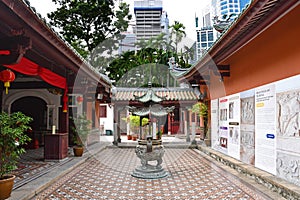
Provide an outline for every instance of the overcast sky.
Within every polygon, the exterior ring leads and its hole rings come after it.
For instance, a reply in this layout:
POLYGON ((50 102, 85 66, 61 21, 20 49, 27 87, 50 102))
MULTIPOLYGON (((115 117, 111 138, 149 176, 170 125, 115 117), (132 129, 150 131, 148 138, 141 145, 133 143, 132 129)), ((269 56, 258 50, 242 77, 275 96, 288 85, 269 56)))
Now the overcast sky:
MULTIPOLYGON (((198 16, 200 16, 202 8, 210 2, 210 0, 163 0, 163 10, 164 10, 168 13, 168 17, 170 21, 170 25, 172 25, 175 20, 176 20, 182 23, 186 28, 186 33, 188 38, 194 40, 196 40, 195 28, 195 14, 197 13, 198 16)), ((55 4, 51 1, 53 0, 30 0, 30 2, 31 6, 35 7, 37 11, 38 12, 44 17, 46 17, 46 13, 48 13, 54 10, 55 10, 55 4)), ((133 10, 133 4, 134 0, 125 0, 126 2, 130 4, 131 8, 132 12, 133 10)))

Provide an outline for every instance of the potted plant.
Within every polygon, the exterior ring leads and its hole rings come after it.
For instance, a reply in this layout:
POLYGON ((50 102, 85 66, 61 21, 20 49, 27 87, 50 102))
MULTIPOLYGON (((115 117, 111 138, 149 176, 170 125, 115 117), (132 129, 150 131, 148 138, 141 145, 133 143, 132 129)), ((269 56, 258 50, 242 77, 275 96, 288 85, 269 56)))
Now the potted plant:
POLYGON ((137 134, 133 134, 132 136, 132 140, 135 141, 136 141, 138 137, 137 134))
POLYGON ((16 112, 9 115, 9 114, 5 112, 1 112, 0 115, 0 200, 5 199, 10 197, 14 182, 15 176, 11 174, 13 170, 17 168, 17 164, 20 157, 25 151, 23 145, 27 144, 31 139, 27 136, 26 131, 31 130, 30 126, 27 125, 32 121, 32 118, 27 116, 20 112, 16 112))
POLYGON ((82 156, 83 154, 84 148, 84 144, 86 143, 88 135, 90 131, 90 127, 91 121, 87 119, 86 115, 84 114, 80 115, 79 114, 76 118, 70 117, 73 121, 74 125, 72 126, 71 127, 74 135, 73 136, 73 143, 75 144, 73 147, 74 156, 82 156))
POLYGON ((161 130, 156 133, 156 137, 159 141, 161 139, 162 135, 162 131, 161 130))
POLYGON ((127 136, 127 140, 132 140, 132 135, 129 133, 127 136))
POLYGON ((197 102, 197 103, 193 105, 191 110, 192 112, 197 114, 203 122, 203 127, 200 126, 200 134, 202 131, 203 135, 203 137, 204 141, 207 136, 208 126, 208 109, 207 105, 203 102, 197 102))

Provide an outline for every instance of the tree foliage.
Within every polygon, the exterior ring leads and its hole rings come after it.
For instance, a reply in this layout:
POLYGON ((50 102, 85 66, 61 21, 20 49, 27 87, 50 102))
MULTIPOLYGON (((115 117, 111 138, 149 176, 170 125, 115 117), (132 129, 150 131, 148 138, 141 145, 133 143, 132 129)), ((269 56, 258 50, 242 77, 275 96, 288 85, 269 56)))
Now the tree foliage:
MULTIPOLYGON (((175 52, 167 51, 162 49, 150 48, 144 48, 136 51, 127 51, 111 62, 108 69, 109 73, 109 78, 116 81, 118 86, 127 87, 140 87, 147 86, 149 82, 156 86, 167 86, 167 76, 171 77, 168 65, 169 58, 173 56, 175 52)), ((172 79, 170 84, 174 85, 174 79, 172 79)))
POLYGON ((202 102, 199 102, 195 103, 192 107, 191 111, 196 114, 200 117, 202 117, 207 118, 208 116, 208 108, 206 104, 202 102))
POLYGON ((129 5, 125 3, 120 3, 118 9, 115 8, 115 1, 111 0, 51 0, 60 6, 54 11, 48 14, 51 25, 60 29, 60 34, 85 58, 95 47, 108 38, 121 32, 127 30, 129 21, 132 17, 129 13, 129 5))
POLYGON ((173 41, 175 45, 175 52, 178 53, 178 46, 179 42, 181 42, 183 38, 183 36, 186 36, 185 30, 185 26, 181 23, 178 21, 174 21, 174 24, 169 27, 170 29, 171 27, 171 39, 173 35, 175 36, 175 40, 173 41))
POLYGON ((175 20, 175 23, 171 26, 172 32, 170 38, 167 38, 165 33, 162 33, 157 36, 153 37, 148 40, 139 40, 135 45, 138 50, 136 51, 127 51, 112 60, 106 70, 106 72, 111 79, 117 81, 119 86, 126 86, 139 87, 145 85, 147 86, 149 81, 156 86, 164 86, 175 85, 176 80, 170 78, 168 67, 160 67, 163 66, 169 66, 169 61, 172 56, 177 63, 179 68, 187 68, 191 66, 188 61, 192 56, 193 49, 186 46, 184 46, 184 52, 177 52, 177 48, 178 44, 182 39, 185 34, 185 28, 183 24, 175 20), (164 82, 168 78, 168 83, 164 82), (175 37, 171 36, 175 34, 175 37))
POLYGON ((204 137, 206 137, 206 134, 208 130, 208 106, 203 102, 198 102, 196 103, 192 106, 191 111, 196 114, 200 117, 202 117, 204 121, 204 137))
POLYGON ((135 133, 137 133, 139 130, 140 125, 143 126, 147 125, 149 123, 149 119, 145 117, 142 118, 142 124, 140 124, 141 117, 140 116, 132 115, 128 115, 127 118, 122 118, 122 120, 126 121, 130 126, 130 130, 134 132, 135 133))
MULTIPOLYGON (((190 67, 186 53, 177 52, 178 44, 182 39, 185 33, 183 24, 177 21, 170 27, 172 30, 170 39, 163 33, 146 41, 140 40, 136 45, 139 51, 126 52, 121 55, 117 56, 116 51, 118 47, 118 43, 124 38, 119 33, 127 30, 129 22, 132 16, 129 13, 129 5, 125 3, 120 3, 118 9, 115 8, 115 1, 111 0, 52 0, 59 5, 56 11, 49 14, 50 24, 60 29, 62 36, 93 66, 101 73, 106 74, 113 80, 118 81, 127 73, 132 69, 139 66, 147 64, 154 63, 168 66, 169 58, 174 57, 176 62, 180 64, 181 69, 190 67)), ((130 84, 134 82, 137 87, 142 79, 146 85, 147 83, 145 77, 150 70, 150 68, 136 71, 133 79, 131 74, 127 74, 129 79, 130 84)), ((164 84, 160 80, 157 85, 164 84)), ((161 79, 161 77, 156 76, 156 80, 161 79)))

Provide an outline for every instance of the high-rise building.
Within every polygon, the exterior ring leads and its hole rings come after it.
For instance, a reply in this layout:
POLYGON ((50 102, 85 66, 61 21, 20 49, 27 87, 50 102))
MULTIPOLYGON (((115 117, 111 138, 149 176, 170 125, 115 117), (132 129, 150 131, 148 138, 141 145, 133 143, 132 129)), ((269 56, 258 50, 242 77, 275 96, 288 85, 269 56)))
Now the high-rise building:
POLYGON ((161 33, 165 33, 165 39, 169 41, 169 21, 168 16, 166 11, 163 11, 162 0, 134 0, 134 7, 135 21, 133 25, 131 22, 130 26, 133 30, 121 33, 124 37, 124 39, 120 41, 119 48, 119 54, 122 54, 123 52, 136 50, 136 42, 142 39, 146 41, 152 37, 159 35, 161 33))
POLYGON ((213 27, 213 24, 212 19, 217 16, 217 17, 222 18, 220 17, 226 15, 228 16, 232 14, 239 14, 249 2, 251 0, 211 0, 209 5, 202 10, 201 21, 203 23, 200 23, 199 19, 196 15, 196 22, 197 44, 197 55, 198 59, 206 52, 208 48, 212 46, 215 40, 218 38, 219 34, 213 27))
POLYGON ((169 37, 169 21, 168 16, 166 11, 164 11, 162 12, 161 21, 161 29, 162 33, 165 33, 165 38, 168 43, 169 37))
POLYGON ((162 0, 137 0, 135 1, 134 2, 134 12, 136 20, 136 36, 137 40, 143 39, 147 40, 153 37, 158 35, 167 29, 169 20, 168 21, 167 14, 163 13, 162 0))
POLYGON ((127 51, 134 51, 135 49, 136 35, 134 33, 130 32, 124 32, 120 34, 124 36, 124 37, 119 43, 119 52, 117 53, 121 54, 127 51))
POLYGON ((239 0, 240 5, 240 9, 241 11, 245 8, 248 3, 249 5, 250 0, 239 0))
POLYGON ((209 5, 202 10, 202 17, 200 22, 199 19, 196 15, 195 21, 196 23, 196 29, 197 37, 196 44, 197 58, 199 59, 214 42, 216 40, 217 36, 217 32, 213 29, 212 22, 212 16, 211 16, 213 12, 212 12, 211 8, 216 8, 209 5))
POLYGON ((219 3, 217 5, 219 9, 218 10, 218 16, 228 15, 233 14, 238 14, 240 11, 240 5, 239 0, 219 0, 219 3))

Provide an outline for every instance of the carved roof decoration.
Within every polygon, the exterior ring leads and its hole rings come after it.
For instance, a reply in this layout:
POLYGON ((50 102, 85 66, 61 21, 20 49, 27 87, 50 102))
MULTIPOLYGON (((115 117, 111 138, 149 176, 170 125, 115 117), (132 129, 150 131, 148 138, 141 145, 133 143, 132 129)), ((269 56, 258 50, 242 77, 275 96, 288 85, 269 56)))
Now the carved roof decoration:
POLYGON ((164 107, 157 105, 156 105, 149 107, 137 108, 133 106, 129 106, 127 107, 131 113, 132 112, 134 115, 141 116, 148 116, 150 114, 155 116, 159 116, 159 117, 167 115, 169 113, 173 112, 175 108, 175 106, 168 107, 164 107))
POLYGON ((153 101, 151 102, 155 102, 157 103, 162 101, 165 100, 166 97, 162 96, 158 96, 153 90, 152 88, 149 88, 146 93, 141 96, 136 96, 138 95, 133 94, 135 98, 135 100, 143 103, 149 102, 153 101))

